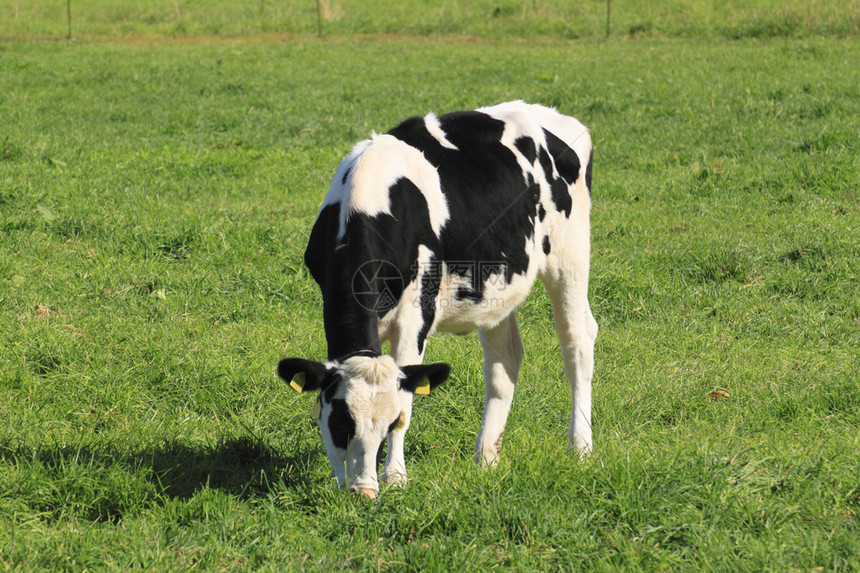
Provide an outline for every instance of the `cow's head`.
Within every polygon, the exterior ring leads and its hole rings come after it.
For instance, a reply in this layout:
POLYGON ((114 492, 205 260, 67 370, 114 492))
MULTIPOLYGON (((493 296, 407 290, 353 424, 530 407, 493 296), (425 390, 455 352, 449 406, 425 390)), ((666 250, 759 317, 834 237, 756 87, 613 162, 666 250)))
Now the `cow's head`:
POLYGON ((297 391, 320 391, 313 409, 314 414, 318 421, 328 456, 339 484, 372 497, 378 489, 377 466, 377 453, 388 433, 404 422, 404 400, 410 400, 409 393, 427 393, 447 379, 451 368, 445 363, 399 367, 389 355, 377 356, 355 356, 331 362, 322 363, 296 358, 283 359, 279 364, 277 373, 297 391))

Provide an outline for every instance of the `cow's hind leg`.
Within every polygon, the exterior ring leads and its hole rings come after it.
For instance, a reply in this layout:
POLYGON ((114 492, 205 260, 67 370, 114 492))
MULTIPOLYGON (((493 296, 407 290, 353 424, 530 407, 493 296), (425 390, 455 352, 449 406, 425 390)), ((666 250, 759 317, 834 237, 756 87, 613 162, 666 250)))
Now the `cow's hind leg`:
MULTIPOLYGON (((591 389, 594 366, 594 345, 599 327, 591 312, 587 298, 587 280, 568 280, 573 277, 561 275, 549 280, 544 280, 553 305, 555 324, 559 339, 564 362, 565 372, 571 386, 571 418, 568 434, 569 446, 582 456, 591 452, 593 447, 591 417, 591 389)), ((587 277, 587 273, 578 276, 587 277)))
POLYGON ((476 462, 487 465, 493 465, 497 463, 501 441, 512 402, 516 382, 523 355, 523 347, 517 327, 515 310, 498 325, 491 329, 480 329, 479 336, 483 350, 484 359, 485 395, 485 405, 481 430, 476 442, 475 450, 476 462))

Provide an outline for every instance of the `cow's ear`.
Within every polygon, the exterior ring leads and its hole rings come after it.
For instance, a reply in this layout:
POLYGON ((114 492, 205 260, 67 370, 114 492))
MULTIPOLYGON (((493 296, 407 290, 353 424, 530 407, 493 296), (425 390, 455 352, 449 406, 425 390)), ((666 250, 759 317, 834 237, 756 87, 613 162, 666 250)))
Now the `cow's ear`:
POLYGON ((292 388, 298 392, 318 390, 322 388, 328 376, 327 370, 324 364, 318 362, 297 358, 288 358, 280 361, 278 368, 278 375, 283 379, 289 383, 292 388))
POLYGON ((406 376, 400 383, 401 389, 413 392, 414 394, 425 395, 448 379, 451 367, 445 363, 434 363, 436 364, 407 366, 403 367, 402 370, 406 376))

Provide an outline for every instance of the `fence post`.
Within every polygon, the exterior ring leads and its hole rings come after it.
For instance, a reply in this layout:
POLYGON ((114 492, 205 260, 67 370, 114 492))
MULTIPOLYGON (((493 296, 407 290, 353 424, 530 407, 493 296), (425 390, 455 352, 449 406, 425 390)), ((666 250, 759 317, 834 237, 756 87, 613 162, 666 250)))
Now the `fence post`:
POLYGON ((317 17, 318 31, 318 37, 322 37, 322 29, 321 6, 321 0, 316 0, 317 17))
POLYGON ((610 18, 611 10, 610 8, 611 0, 607 0, 607 11, 606 32, 606 38, 608 39, 610 35, 610 30, 611 20, 610 18))
POLYGON ((71 23, 71 0, 67 0, 67 25, 68 23, 67 39, 71 39, 72 34, 71 23))

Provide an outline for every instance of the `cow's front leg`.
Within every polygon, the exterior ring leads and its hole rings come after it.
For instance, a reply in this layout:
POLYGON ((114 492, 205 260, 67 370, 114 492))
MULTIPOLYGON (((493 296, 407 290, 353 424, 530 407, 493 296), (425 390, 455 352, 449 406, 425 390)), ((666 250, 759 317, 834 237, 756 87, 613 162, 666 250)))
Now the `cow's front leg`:
POLYGON ((513 398, 516 381, 523 356, 523 347, 518 331, 515 311, 493 329, 480 329, 479 336, 484 353, 485 403, 482 425, 475 447, 476 462, 493 467, 497 462, 503 434, 513 398))
MULTIPOLYGON (((402 410, 399 419, 387 436, 387 448, 386 459, 380 476, 381 482, 397 485, 405 485, 407 478, 404 449, 405 436, 411 422, 413 393, 408 391, 401 390, 398 394, 402 410)), ((413 320, 396 322, 390 326, 386 334, 391 343, 391 356, 399 366, 421 364, 423 360, 423 352, 418 352, 418 346, 417 342, 421 323, 419 318, 413 320)), ((416 305, 410 305, 410 309, 417 313, 421 311, 416 305)))
POLYGON ((397 424, 389 433, 387 439, 387 456, 380 477, 381 481, 388 484, 401 485, 405 484, 407 477, 404 450, 405 435, 411 420, 412 403, 413 393, 406 391, 399 391, 400 404, 403 409, 397 424))

